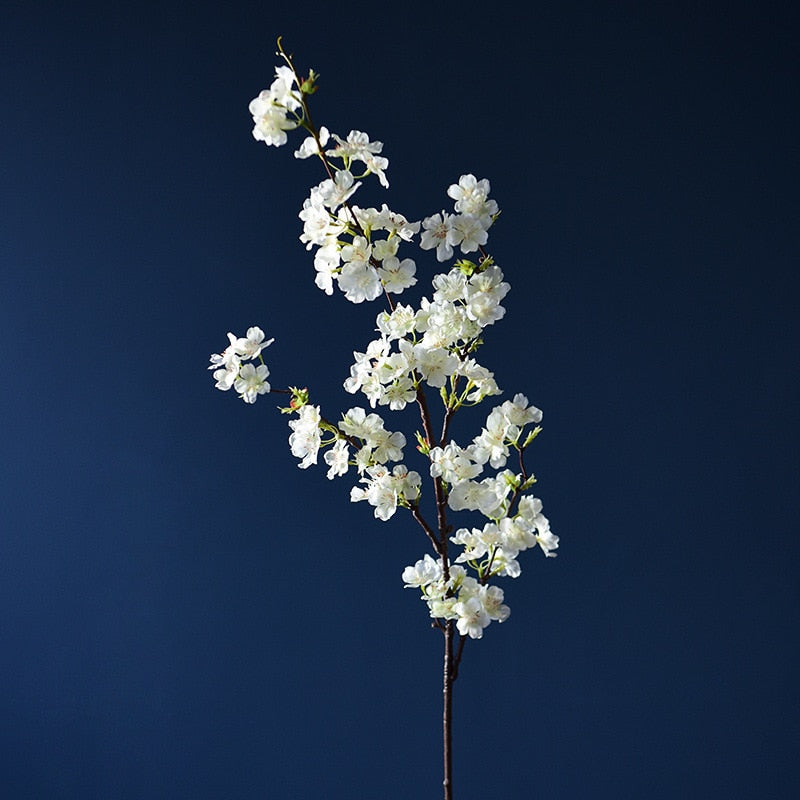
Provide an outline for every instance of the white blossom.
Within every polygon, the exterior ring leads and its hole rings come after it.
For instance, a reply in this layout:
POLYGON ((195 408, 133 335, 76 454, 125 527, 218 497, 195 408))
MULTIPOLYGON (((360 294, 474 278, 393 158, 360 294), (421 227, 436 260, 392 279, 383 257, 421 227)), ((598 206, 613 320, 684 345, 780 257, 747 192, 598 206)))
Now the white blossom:
POLYGON ((384 171, 388 168, 389 161, 386 157, 368 154, 362 159, 369 172, 377 176, 381 185, 385 188, 389 188, 389 182, 384 171))
POLYGON ((324 206, 334 211, 351 197, 361 184, 360 182, 354 182, 353 176, 349 170, 339 170, 335 172, 333 179, 327 179, 318 185, 319 196, 321 201, 324 206))
POLYGON ((542 503, 540 499, 528 495, 521 498, 519 504, 519 517, 529 526, 529 530, 536 530, 536 540, 547 557, 554 557, 558 554, 552 551, 558 548, 559 537, 553 534, 550 529, 549 520, 542 513, 542 503))
POLYGON ((447 191, 448 196, 455 200, 455 210, 461 214, 466 214, 476 216, 493 216, 499 211, 495 200, 487 200, 490 189, 490 183, 487 179, 477 180, 473 174, 467 174, 460 177, 458 184, 451 184, 447 191))
POLYGON ((532 529, 521 516, 512 518, 506 517, 499 521, 499 530, 503 547, 510 550, 523 551, 536 545, 537 541, 532 529))
POLYGON ((382 293, 382 287, 380 279, 376 271, 371 265, 356 261, 350 261, 343 266, 338 281, 338 285, 349 301, 357 304, 362 302, 375 300, 382 293))
POLYGON ((448 499, 448 503, 451 509, 455 511, 468 510, 472 511, 485 509, 492 510, 497 506, 497 497, 493 486, 487 485, 483 482, 478 482, 470 480, 464 480, 454 485, 451 489, 448 499))
POLYGON ((414 276, 416 269, 414 261, 409 258, 404 259, 401 261, 396 257, 392 256, 387 258, 383 261, 378 273, 384 288, 387 292, 398 294, 417 283, 414 276))
POLYGON ((297 419, 290 420, 289 425, 293 431, 289 438, 292 455, 302 459, 298 466, 304 469, 317 462, 318 451, 321 443, 319 424, 321 420, 318 406, 304 405, 299 410, 297 419))
POLYGON ((275 71, 276 76, 269 89, 263 90, 248 105, 254 123, 253 134, 254 138, 269 145, 278 146, 285 144, 287 140, 286 131, 297 127, 297 122, 287 118, 287 111, 295 111, 301 106, 300 102, 294 91, 294 76, 290 68, 280 65, 275 71))
POLYGON ((559 537, 553 534, 548 527, 545 531, 537 532, 536 539, 540 546, 546 557, 555 557, 558 555, 553 551, 559 547, 559 537))
POLYGON ((534 406, 529 406, 527 397, 519 392, 514 397, 512 401, 505 401, 500 408, 501 412, 505 417, 509 424, 521 428, 530 423, 539 423, 542 419, 542 411, 534 406))
POLYGON ((473 479, 481 473, 483 466, 473 461, 468 451, 461 448, 454 442, 450 442, 444 448, 435 447, 430 450, 429 455, 431 462, 430 473, 432 477, 441 477, 445 482, 453 484, 473 479))
POLYGON ((335 239, 328 237, 325 244, 319 247, 314 256, 314 266, 316 271, 315 284, 328 295, 333 295, 333 289, 334 281, 338 279, 338 269, 340 261, 339 248, 335 239))
POLYGON ((457 615, 457 630, 463 636, 469 636, 474 639, 482 638, 484 629, 490 624, 491 620, 479 597, 474 595, 456 603, 453 610, 457 615))
POLYGON ((212 374, 215 381, 215 388, 225 391, 230 390, 239 375, 239 370, 240 366, 238 361, 225 367, 217 370, 212 374))
POLYGON ((325 152, 330 156, 364 161, 368 157, 378 154, 382 151, 383 146, 383 142, 370 142, 368 135, 363 132, 355 130, 351 130, 345 141, 335 134, 331 134, 338 144, 333 148, 325 152))
POLYGON ((313 246, 321 246, 329 243, 330 238, 334 238, 345 229, 344 223, 332 216, 330 212, 324 205, 318 195, 312 195, 304 201, 303 207, 298 215, 304 223, 303 233, 299 237, 309 251, 313 246))
POLYGON ((472 391, 468 393, 467 400, 474 403, 479 402, 488 396, 496 395, 501 393, 492 373, 487 369, 476 362, 475 359, 470 358, 461 362, 456 374, 467 378, 469 387, 472 391))
POLYGON ((285 110, 273 104, 272 99, 268 90, 263 90, 251 103, 249 108, 253 118, 254 126, 252 133, 254 138, 259 141, 264 141, 267 145, 280 146, 286 143, 287 139, 286 131, 294 129, 297 125, 295 121, 287 119, 285 110))
POLYGON ((503 604, 504 592, 499 586, 481 586, 481 597, 484 608, 491 619, 501 623, 507 619, 510 614, 510 610, 508 606, 503 604))
POLYGON ((413 567, 409 566, 405 568, 402 574, 402 579, 406 587, 423 587, 441 579, 442 575, 442 564, 441 559, 435 561, 429 554, 425 554, 424 558, 417 561, 413 567))
POLYGON ((238 355, 246 359, 253 359, 258 357, 263 349, 274 342, 274 338, 264 341, 265 333, 258 327, 249 327, 245 337, 238 338, 233 344, 233 348, 238 355))
MULTIPOLYGON (((311 156, 320 154, 320 150, 314 137, 309 135, 301 144, 300 148, 294 152, 294 157, 300 159, 305 159, 311 156)), ((323 125, 319 131, 319 141, 323 148, 326 146, 329 138, 329 130, 323 125)))
POLYGON ((453 254, 453 243, 452 215, 443 212, 430 216, 422 220, 423 232, 420 241, 420 247, 424 250, 436 248, 437 261, 442 262, 451 258, 453 254))
POLYGON ((257 396, 264 394, 270 391, 270 385, 266 379, 270 373, 268 369, 264 364, 256 367, 252 364, 247 364, 242 366, 233 384, 234 389, 239 393, 244 402, 251 404, 255 403, 257 396))
POLYGON ((395 462, 402 459, 402 450, 406 443, 405 435, 401 432, 390 432, 383 428, 373 431, 366 443, 373 449, 372 457, 377 463, 395 462))
POLYGON ((391 410, 402 410, 407 404, 412 403, 416 399, 417 393, 416 389, 411 379, 405 375, 396 379, 390 384, 384 387, 383 392, 379 401, 380 405, 388 405, 391 410))
POLYGON ((396 256, 399 246, 400 240, 397 236, 392 238, 378 239, 372 241, 372 255, 378 262, 396 256))
POLYGON ((480 217, 468 215, 458 215, 453 219, 450 237, 453 245, 457 244, 463 253, 468 253, 477 251, 479 247, 487 243, 488 239, 487 229, 491 223, 491 219, 487 217, 480 217))
POLYGON ((473 451, 476 459, 479 463, 484 464, 488 461, 494 469, 505 466, 509 451, 507 434, 509 429, 509 424, 501 409, 495 408, 489 415, 482 431, 473 441, 474 447, 473 451))
POLYGON ((238 338, 231 332, 228 333, 229 345, 221 354, 212 354, 210 357, 210 366, 207 368, 215 370, 212 376, 216 382, 214 387, 226 392, 231 389, 235 381, 238 377, 241 364, 240 356, 237 354, 235 344, 238 338))
POLYGON ((415 325, 415 310, 409 305, 404 305, 398 304, 392 312, 381 312, 376 319, 376 324, 377 328, 387 340, 401 339, 414 331, 415 325))
POLYGON ((384 425, 383 421, 379 415, 375 413, 367 414, 363 408, 357 407, 348 410, 343 416, 342 420, 339 424, 339 428, 346 434, 369 441, 374 437, 377 432, 384 429, 384 425))
POLYGON ((347 442, 342 439, 338 439, 332 448, 324 454, 324 461, 329 467, 327 474, 328 479, 343 475, 347 472, 349 463, 349 451, 347 442))
POLYGON ((444 387, 447 377, 455 373, 458 366, 458 359, 443 348, 433 347, 429 348, 422 345, 418 345, 413 348, 417 367, 429 385, 439 388, 444 387))
POLYGON ((434 301, 438 303, 454 303, 463 300, 467 295, 467 277, 459 269, 453 269, 446 273, 441 273, 435 276, 432 280, 432 284, 435 290, 433 297, 434 301))

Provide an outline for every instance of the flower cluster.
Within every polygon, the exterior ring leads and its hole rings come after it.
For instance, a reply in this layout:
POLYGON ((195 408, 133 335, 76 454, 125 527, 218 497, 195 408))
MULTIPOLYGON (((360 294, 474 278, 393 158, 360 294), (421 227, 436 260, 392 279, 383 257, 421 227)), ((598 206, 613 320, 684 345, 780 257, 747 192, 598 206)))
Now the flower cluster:
POLYGON ((538 426, 523 436, 525 426, 542 420, 541 410, 529 405, 526 396, 517 394, 512 401, 506 401, 491 411, 481 432, 465 449, 454 442, 428 450, 431 477, 441 480, 449 508, 455 511, 477 511, 489 520, 480 528, 459 528, 448 541, 464 548, 452 563, 465 564, 475 571, 476 578, 469 577, 462 566, 449 566, 449 577, 445 580, 443 560, 435 561, 428 556, 402 572, 405 586, 419 586, 433 618, 456 619, 460 633, 479 639, 491 620, 504 621, 511 611, 502 604, 503 594, 499 588, 489 586, 487 581, 494 576, 517 578, 522 572, 517 558, 520 552, 539 545, 546 556, 554 557, 560 539, 551 532, 540 499, 523 493, 536 481, 524 472, 516 474, 507 469, 478 481, 487 463, 496 470, 504 467, 512 448, 521 454, 541 430, 538 426))
POLYGON ((400 304, 378 315, 376 322, 380 337, 370 342, 364 352, 354 352, 355 361, 343 386, 350 394, 361 390, 372 406, 387 405, 393 410, 400 410, 415 400, 421 383, 439 389, 460 386, 456 406, 467 401, 474 403, 500 392, 492 373, 480 366, 470 354, 477 348, 482 329, 503 317, 505 312, 500 303, 510 287, 503 280, 503 272, 487 258, 479 266, 464 260, 448 273, 435 276, 433 300, 422 297, 419 309, 400 304))
MULTIPOLYGON (((373 411, 351 407, 336 424, 324 418, 319 407, 310 403, 307 390, 291 389, 291 405, 282 411, 291 414, 289 444, 302 469, 317 463, 322 451, 328 479, 346 475, 352 465, 358 477, 350 492, 351 502, 367 501, 378 520, 387 521, 401 509, 409 509, 435 550, 402 572, 405 587, 417 587, 439 627, 456 628, 462 637, 480 638, 491 621, 503 622, 510 614, 502 589, 489 583, 493 578, 520 576, 519 554, 538 545, 546 557, 554 557, 560 539, 552 533, 540 500, 529 492, 536 481, 524 464, 524 453, 540 432, 541 412, 521 393, 491 409, 479 434, 463 447, 450 436, 451 419, 462 406, 472 406, 501 393, 493 373, 475 360, 486 329, 504 317, 503 300, 510 289, 502 270, 485 251, 489 230, 500 214, 488 181, 466 173, 446 190, 454 206, 414 223, 388 208, 362 208, 351 202, 365 179, 372 174, 388 189, 383 144, 354 129, 344 138, 311 124, 306 99, 317 89, 313 70, 305 80, 298 75, 290 58, 281 51, 288 65, 276 68, 274 82, 250 103, 255 138, 275 147, 287 143, 287 132, 300 126, 308 134, 294 153, 297 159, 320 158, 327 177, 311 189, 299 214, 303 227, 300 240, 313 254, 316 286, 331 296, 337 287, 349 302, 360 303, 384 298, 387 307, 376 316, 377 336, 355 355, 343 388, 350 394, 363 393, 373 411), (424 468, 430 477, 437 526, 425 522, 421 474, 403 464, 406 435, 389 429, 376 407, 399 411, 414 403, 420 408, 423 431, 415 433, 424 468), (407 305, 393 298, 416 285, 417 264, 403 252, 417 237, 420 250, 435 250, 437 262, 451 261, 457 247, 464 256, 432 279, 432 294, 407 305), (442 433, 436 437, 427 395, 432 388, 441 399, 442 433), (465 512, 484 517, 478 524, 454 528, 446 515, 465 512), (515 470, 507 466, 512 456, 519 461, 515 470)), ((260 351, 272 342, 255 326, 241 339, 229 333, 229 348, 210 358, 217 389, 235 389, 248 404, 271 389, 260 351), (258 358, 260 366, 242 363, 258 358)))
POLYGON ((267 145, 278 146, 285 144, 287 140, 287 131, 296 128, 298 124, 297 110, 301 108, 302 103, 298 94, 295 90, 296 86, 294 74, 288 66, 278 66, 275 71, 275 78, 269 89, 262 90, 248 105, 254 122, 253 137, 260 141, 264 141, 267 145), (289 119, 287 115, 291 113, 295 119, 289 119))
POLYGON ((345 139, 323 127, 315 131, 306 120, 303 96, 314 91, 314 73, 302 83, 289 67, 277 67, 275 80, 269 89, 262 91, 249 105, 254 122, 253 137, 270 145, 279 146, 287 142, 286 131, 299 126, 307 128, 311 133, 293 154, 299 159, 317 156, 325 162, 329 177, 312 188, 299 214, 304 226, 300 239, 308 249, 317 248, 314 259, 317 286, 330 295, 335 284, 353 304, 374 300, 383 293, 399 294, 416 283, 416 265, 412 259, 398 256, 399 245, 419 232, 420 223, 409 223, 406 218, 389 210, 385 203, 381 209, 360 207, 348 203, 367 175, 375 175, 384 188, 390 186, 386 174, 389 162, 382 154, 383 142, 371 140, 365 132, 352 129, 345 139), (355 165, 361 165, 360 174, 354 175, 355 165))
POLYGON ((250 327, 245 337, 237 337, 232 333, 228 332, 229 346, 220 354, 211 354, 209 369, 214 370, 215 387, 225 392, 233 387, 247 404, 254 404, 257 396, 269 392, 271 387, 267 379, 269 371, 261 356, 262 349, 273 343, 274 339, 264 340, 265 333, 258 327, 250 327), (256 367, 251 363, 243 364, 242 361, 259 359, 260 365, 256 367))
POLYGON ((400 242, 409 241, 419 231, 419 223, 409 223, 405 217, 392 211, 384 204, 381 209, 360 207, 346 203, 360 185, 348 169, 334 171, 334 176, 313 187, 299 214, 304 226, 300 239, 308 249, 317 246, 314 258, 317 286, 331 296, 335 284, 350 302, 357 303, 374 300, 384 293, 399 294, 416 283, 416 263, 411 259, 398 257, 400 242))
POLYGON ((488 241, 488 230, 499 212, 496 202, 488 199, 491 184, 485 179, 479 181, 472 175, 463 175, 457 185, 451 185, 448 190, 448 196, 455 200, 455 214, 449 214, 445 211, 428 217, 422 221, 423 232, 419 246, 425 250, 435 248, 438 261, 443 262, 453 257, 453 246, 459 246, 463 253, 475 252, 488 241))
POLYGON ((328 448, 323 457, 329 468, 327 474, 328 480, 345 474, 353 465, 366 489, 355 485, 351 491, 351 502, 366 500, 375 508, 374 517, 385 521, 393 516, 398 507, 410 507, 420 496, 421 476, 397 462, 392 470, 386 464, 402 461, 406 438, 402 432, 387 430, 383 420, 377 413, 368 413, 361 407, 350 408, 335 425, 322 418, 319 407, 308 404, 305 391, 293 390, 292 407, 283 410, 299 415, 288 423, 292 431, 289 441, 292 454, 301 460, 298 466, 303 469, 318 462, 319 450, 328 448))
POLYGON ((405 586, 421 588, 422 598, 428 605, 431 617, 436 619, 455 620, 459 634, 475 639, 482 638, 484 629, 493 621, 503 622, 510 616, 510 608, 503 604, 504 594, 502 588, 487 585, 468 575, 463 567, 451 565, 445 577, 442 559, 435 560, 427 553, 423 559, 403 571, 402 578, 405 586))
POLYGON ((374 516, 378 519, 385 521, 393 516, 398 506, 410 507, 419 497, 420 493, 421 477, 417 472, 409 471, 403 464, 398 464, 390 472, 384 465, 377 465, 366 469, 367 477, 360 479, 362 483, 366 484, 366 488, 355 487, 351 488, 350 498, 352 502, 366 500, 375 508, 374 516))

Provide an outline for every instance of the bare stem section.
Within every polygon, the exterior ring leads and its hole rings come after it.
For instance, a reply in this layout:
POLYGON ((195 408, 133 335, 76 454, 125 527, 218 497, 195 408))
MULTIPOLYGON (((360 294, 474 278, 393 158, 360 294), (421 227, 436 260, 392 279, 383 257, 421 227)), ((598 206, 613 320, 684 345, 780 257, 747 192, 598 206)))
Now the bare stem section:
POLYGON ((452 620, 445 622, 444 636, 445 643, 444 654, 443 685, 443 777, 444 800, 452 800, 453 794, 452 783, 452 693, 454 678, 453 642, 454 634, 454 625, 452 620))

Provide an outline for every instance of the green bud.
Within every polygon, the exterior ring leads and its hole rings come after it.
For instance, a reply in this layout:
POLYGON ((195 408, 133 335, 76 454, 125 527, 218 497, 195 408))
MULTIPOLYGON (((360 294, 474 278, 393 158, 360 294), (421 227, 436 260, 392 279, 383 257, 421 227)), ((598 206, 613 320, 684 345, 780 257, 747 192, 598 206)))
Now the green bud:
POLYGON ((470 276, 474 273, 477 268, 477 265, 471 261, 467 259, 460 259, 459 261, 455 262, 455 266, 465 275, 470 276))
POLYGON ((542 428, 538 426, 530 432, 526 438, 522 446, 523 449, 529 446, 537 436, 538 436, 542 429, 542 428))
POLYGON ((309 399, 309 393, 307 388, 288 387, 292 394, 292 399, 290 403, 290 408, 295 412, 308 403, 309 399))
POLYGON ((312 69, 310 69, 308 77, 301 82, 300 89, 301 93, 308 95, 310 95, 316 92, 318 88, 316 82, 319 77, 319 73, 317 73, 312 69))
POLYGON ((415 431, 415 436, 417 440, 418 444, 417 449, 424 455, 429 455, 430 451, 430 445, 425 438, 419 431, 415 431))

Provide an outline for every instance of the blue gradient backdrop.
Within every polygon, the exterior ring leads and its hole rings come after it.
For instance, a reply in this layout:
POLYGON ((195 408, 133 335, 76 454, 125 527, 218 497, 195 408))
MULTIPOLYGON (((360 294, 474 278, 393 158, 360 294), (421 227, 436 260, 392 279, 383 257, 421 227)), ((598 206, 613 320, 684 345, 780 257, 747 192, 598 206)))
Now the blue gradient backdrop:
MULTIPOLYGON (((522 390, 546 415, 531 458, 547 513, 562 541, 558 560, 525 553, 522 578, 504 584, 513 617, 467 647, 456 691, 456 798, 489 798, 789 798, 798 796, 798 293, 798 27, 792 4, 703 2, 474 4, 100 3, 6 3, 0 13, 0 135, 3 476, 0 493, 0 796, 11 798, 232 798, 432 798, 440 796, 440 639, 399 574, 425 552, 425 540, 406 517, 377 525, 367 507, 348 503, 349 481, 328 482, 322 469, 300 472, 287 447, 288 428, 269 398, 249 407, 215 390, 205 367, 227 333, 258 324, 278 340, 267 353, 276 384, 308 385, 332 416, 353 401, 341 388, 354 350, 370 339, 376 307, 356 307, 316 291, 296 214, 319 168, 253 141, 247 103, 271 78, 276 37, 322 77, 315 118, 341 134, 358 127, 386 143, 392 189, 366 188, 359 202, 382 202, 416 220, 450 205, 444 189, 466 171, 488 179, 503 211, 489 244, 512 286, 506 319, 489 331, 482 358, 509 395, 522 390)), ((421 255, 418 276, 426 284, 438 264, 421 255)))

